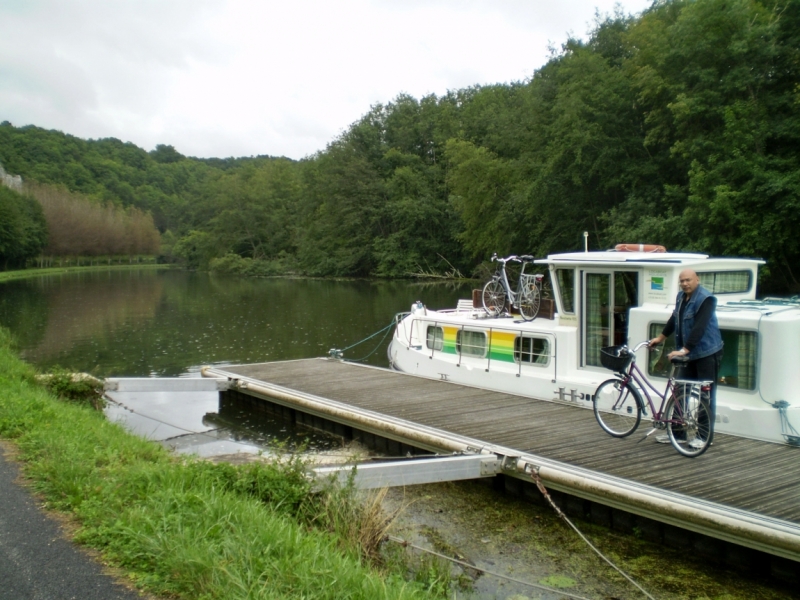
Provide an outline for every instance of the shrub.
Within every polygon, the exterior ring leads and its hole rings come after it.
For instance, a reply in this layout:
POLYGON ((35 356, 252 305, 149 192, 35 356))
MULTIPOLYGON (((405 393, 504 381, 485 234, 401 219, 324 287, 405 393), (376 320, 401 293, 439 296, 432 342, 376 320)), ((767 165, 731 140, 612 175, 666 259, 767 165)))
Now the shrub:
POLYGON ((40 380, 47 390, 57 397, 90 406, 96 410, 101 410, 104 406, 102 382, 96 378, 83 373, 75 373, 63 368, 55 368, 50 373, 40 376, 40 380))

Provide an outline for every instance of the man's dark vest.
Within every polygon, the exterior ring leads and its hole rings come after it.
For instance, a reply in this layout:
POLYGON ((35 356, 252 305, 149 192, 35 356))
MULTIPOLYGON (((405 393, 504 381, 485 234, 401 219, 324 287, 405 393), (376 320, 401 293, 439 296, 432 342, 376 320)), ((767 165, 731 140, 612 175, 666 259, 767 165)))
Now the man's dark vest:
POLYGON ((676 349, 684 348, 685 341, 690 335, 695 319, 696 314, 704 300, 710 297, 713 303, 711 319, 697 346, 692 349, 688 357, 691 361, 715 354, 724 347, 716 316, 716 300, 703 286, 698 286, 690 297, 682 318, 680 316, 680 306, 685 294, 682 290, 677 295, 674 313, 675 323, 676 349))

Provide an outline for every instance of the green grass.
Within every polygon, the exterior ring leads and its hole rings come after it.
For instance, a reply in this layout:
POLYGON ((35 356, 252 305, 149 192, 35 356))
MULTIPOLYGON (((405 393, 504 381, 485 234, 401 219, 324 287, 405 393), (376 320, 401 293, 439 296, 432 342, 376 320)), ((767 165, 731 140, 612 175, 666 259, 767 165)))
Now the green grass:
POLYGON ((131 264, 99 264, 91 266, 54 267, 46 268, 33 268, 10 271, 4 271, 0 272, 0 282, 33 277, 55 275, 67 273, 90 271, 99 271, 125 269, 164 269, 175 268, 175 265, 165 264, 141 263, 133 263, 131 264))
POLYGON ((329 599, 423 598, 432 587, 430 581, 405 581, 401 575, 402 561, 377 570, 376 534, 385 524, 370 504, 354 504, 354 495, 339 490, 320 494, 312 493, 299 457, 277 464, 257 463, 241 466, 216 464, 191 458, 176 458, 160 446, 129 434, 89 406, 59 400, 36 381, 34 370, 15 356, 7 330, 0 329, 0 437, 15 441, 26 473, 49 507, 73 515, 80 526, 75 540, 101 551, 107 561, 122 568, 137 585, 151 592, 185 598, 286 598, 329 599))

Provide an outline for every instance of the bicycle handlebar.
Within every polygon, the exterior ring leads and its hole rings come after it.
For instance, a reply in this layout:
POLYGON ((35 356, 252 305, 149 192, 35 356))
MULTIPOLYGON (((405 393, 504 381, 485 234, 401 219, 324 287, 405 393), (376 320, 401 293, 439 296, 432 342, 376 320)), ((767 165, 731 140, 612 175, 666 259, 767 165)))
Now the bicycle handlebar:
MULTIPOLYGON (((677 356, 671 358, 670 361, 674 364, 683 364, 687 363, 690 359, 686 356, 677 356)), ((636 347, 631 352, 635 353, 644 346, 649 345, 649 340, 646 340, 636 345, 636 347)))
POLYGON ((494 253, 491 259, 492 261, 496 261, 504 264, 511 261, 520 262, 519 258, 515 255, 511 255, 507 257, 503 258, 499 257, 494 253))
POLYGON ((496 261, 504 264, 508 262, 532 262, 534 259, 534 257, 530 255, 523 255, 519 256, 515 255, 511 255, 504 258, 498 257, 495 252, 491 258, 491 261, 496 261))

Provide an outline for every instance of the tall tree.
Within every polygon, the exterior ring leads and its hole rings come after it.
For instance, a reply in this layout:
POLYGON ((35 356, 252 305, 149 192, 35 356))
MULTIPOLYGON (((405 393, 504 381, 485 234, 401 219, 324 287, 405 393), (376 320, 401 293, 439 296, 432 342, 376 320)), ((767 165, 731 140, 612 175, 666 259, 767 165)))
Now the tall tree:
POLYGON ((47 227, 41 208, 34 200, 15 191, 0 185, 0 265, 4 269, 24 267, 27 260, 37 257, 47 242, 47 227))

